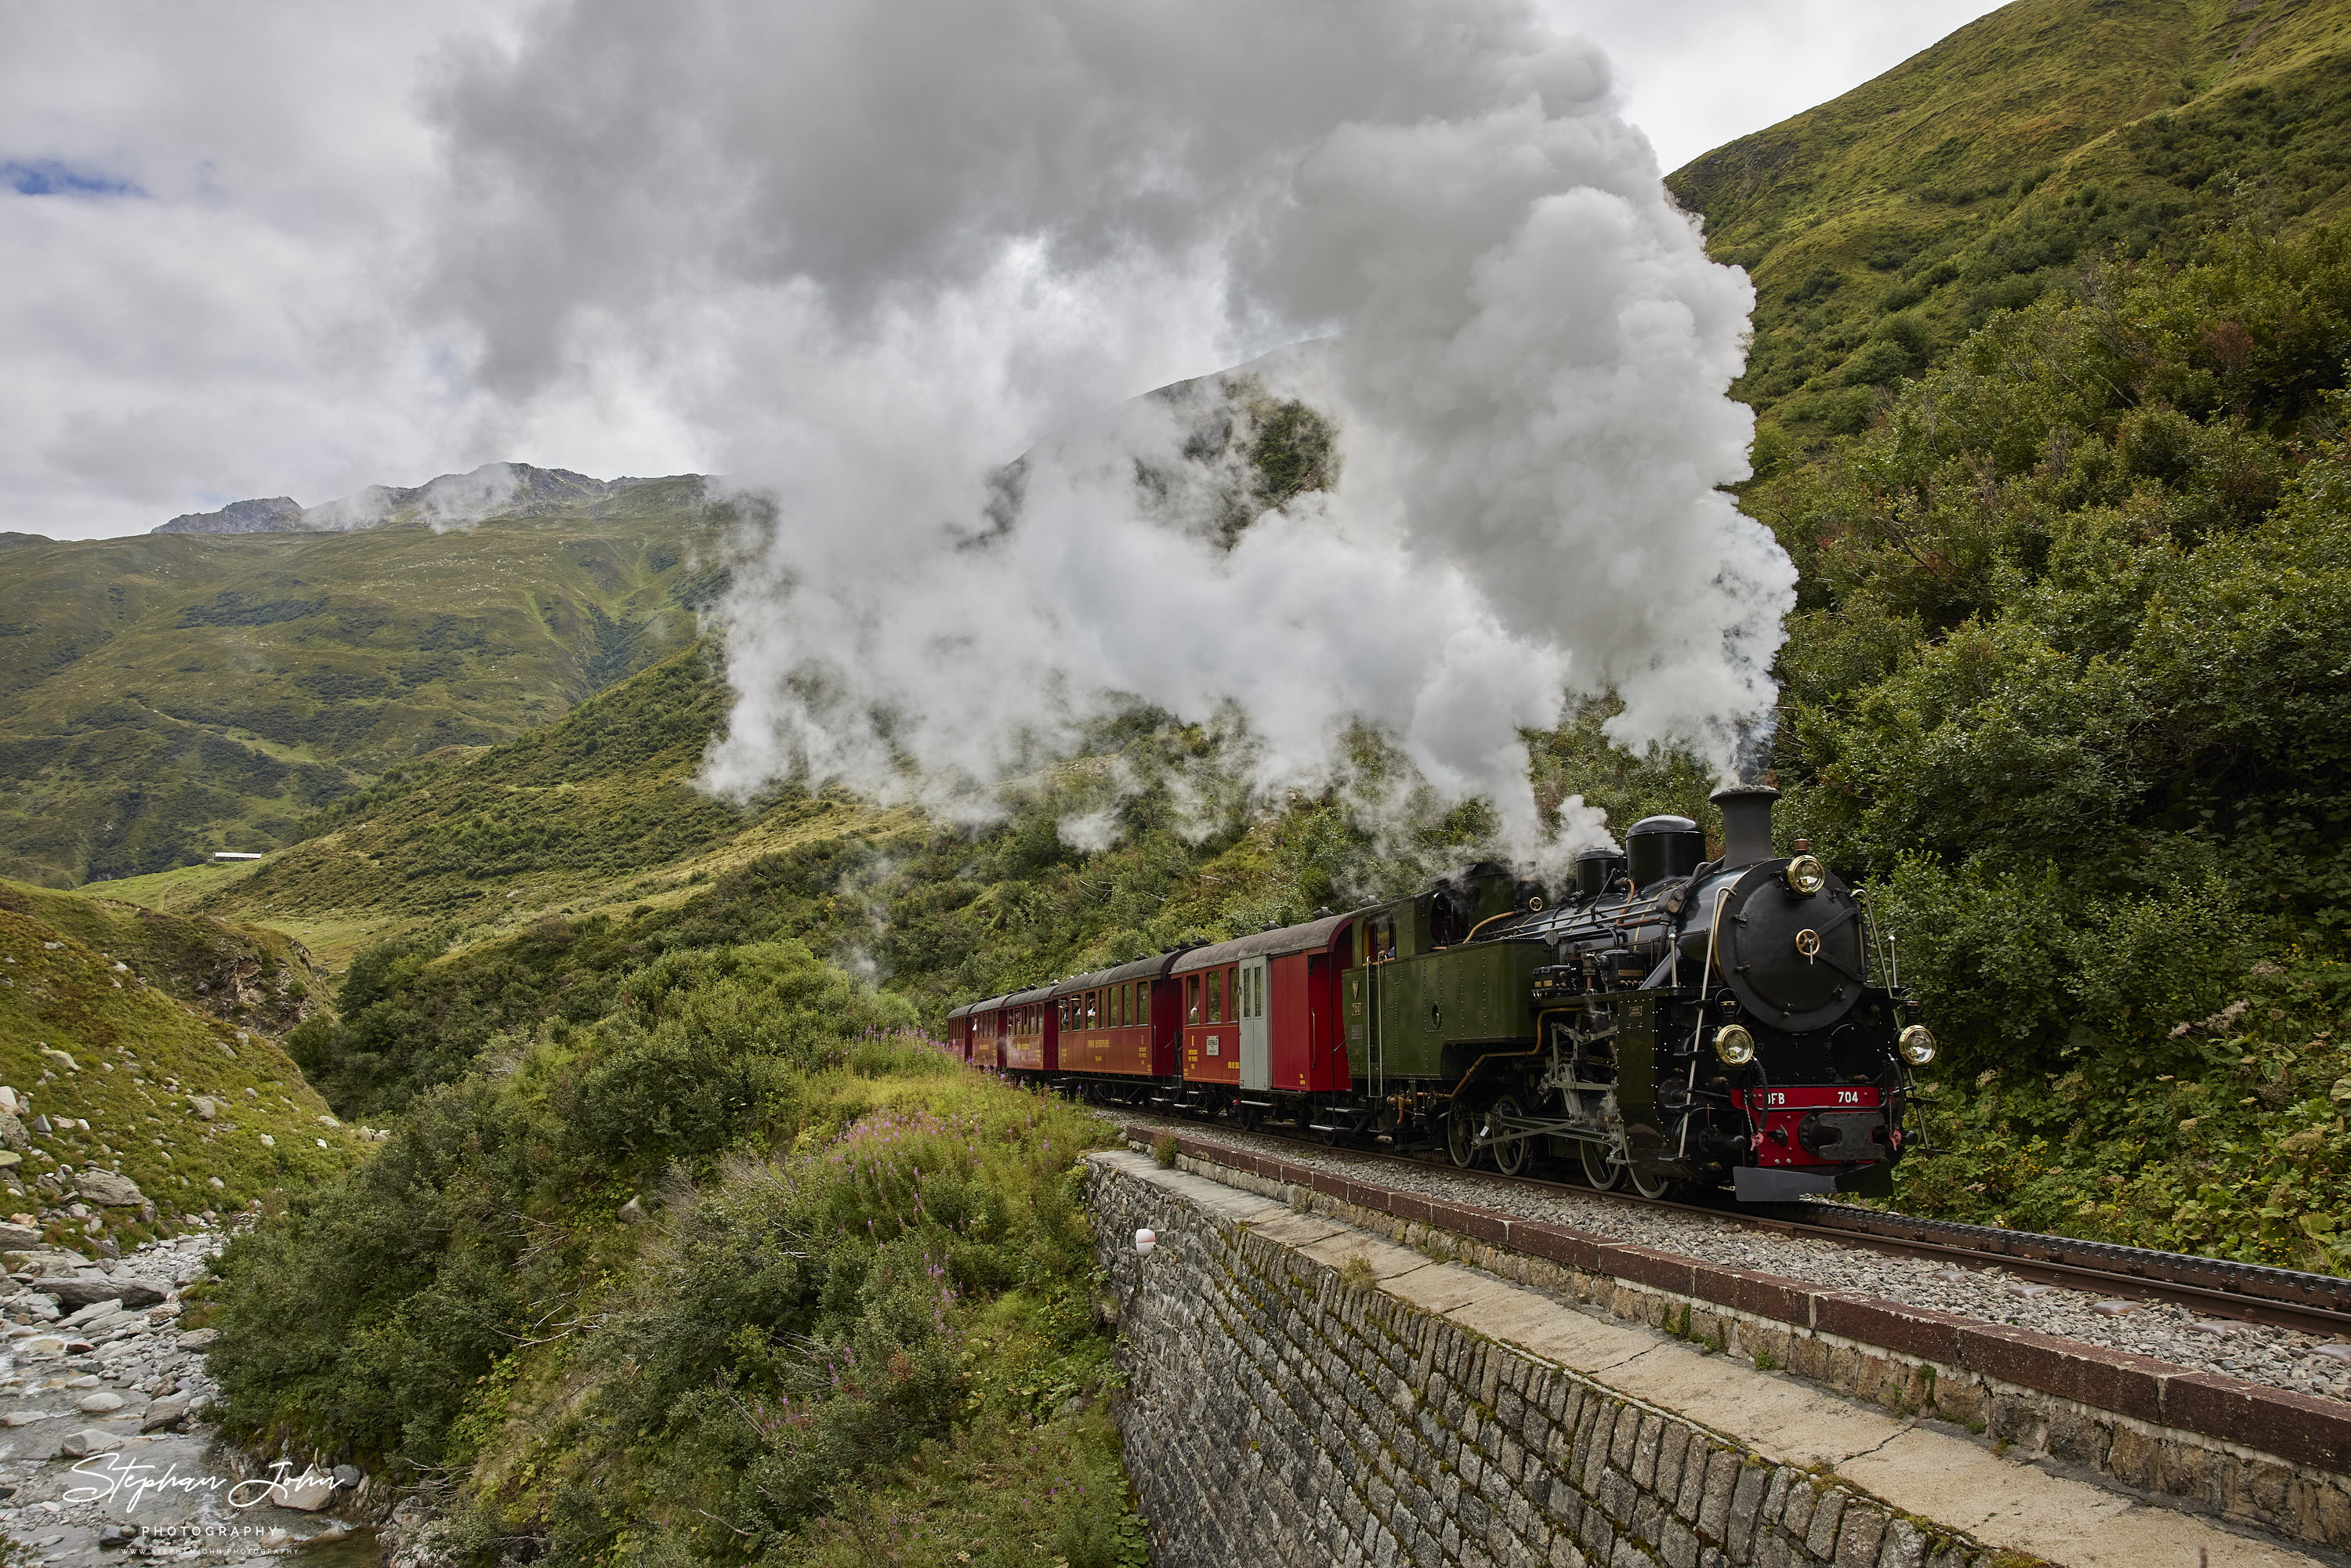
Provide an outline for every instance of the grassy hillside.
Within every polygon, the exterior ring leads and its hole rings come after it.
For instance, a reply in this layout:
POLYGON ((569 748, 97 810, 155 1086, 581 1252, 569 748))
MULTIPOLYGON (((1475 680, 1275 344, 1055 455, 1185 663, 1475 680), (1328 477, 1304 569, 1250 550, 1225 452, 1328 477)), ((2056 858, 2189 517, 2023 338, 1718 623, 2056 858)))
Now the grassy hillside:
POLYGON ((695 639, 697 610, 722 584, 720 517, 703 504, 692 480, 637 486, 617 499, 556 515, 494 520, 455 534, 409 526, 340 534, 181 535, 19 545, 0 555, 0 874, 52 886, 165 871, 216 849, 266 850, 290 841, 303 818, 391 770, 450 748, 486 746, 549 723, 577 703, 695 639))
POLYGON ((369 788, 308 819, 304 839, 259 863, 196 866, 101 885, 106 896, 182 915, 246 922, 290 933, 329 963, 346 963, 359 948, 430 932, 437 945, 464 947, 523 932, 547 919, 604 910, 671 907, 730 868, 810 839, 833 838, 852 830, 885 838, 915 823, 912 813, 870 809, 841 796, 818 798, 787 786, 743 805, 715 799, 694 788, 705 747, 723 726, 729 698, 715 649, 697 643, 580 706, 554 725, 493 747, 433 757, 394 769, 369 788))
POLYGON ((1754 348, 1739 393, 1767 416, 1758 463, 1766 468, 1790 445, 1861 429, 1891 385, 1939 359, 1992 314, 2074 284, 2085 261, 2198 238, 2216 227, 2301 234, 2351 204, 2351 3, 2339 0, 2017 0, 1843 97, 1702 156, 1667 180, 1683 203, 1705 216, 1710 252, 1750 269, 1758 287, 1754 348))
POLYGON ((29 1152, 0 1175, 10 1205, 37 1216, 49 1239, 77 1249, 141 1240, 184 1214, 236 1207, 303 1189, 351 1166, 368 1146, 355 1129, 326 1121, 326 1105, 271 1038, 193 1010, 145 982, 132 967, 10 907, 0 907, 0 1082, 30 1097, 29 1152), (132 1178, 154 1207, 152 1214, 123 1206, 68 1217, 72 1172, 97 1166, 132 1178), (200 1096, 214 1113, 201 1114, 200 1096))
POLYGON ((303 944, 281 931, 204 916, 179 916, 118 902, 0 881, 0 909, 17 913, 74 939, 110 961, 123 961, 137 978, 194 1009, 231 1023, 281 1035, 317 1010, 325 1002, 325 977, 303 944))

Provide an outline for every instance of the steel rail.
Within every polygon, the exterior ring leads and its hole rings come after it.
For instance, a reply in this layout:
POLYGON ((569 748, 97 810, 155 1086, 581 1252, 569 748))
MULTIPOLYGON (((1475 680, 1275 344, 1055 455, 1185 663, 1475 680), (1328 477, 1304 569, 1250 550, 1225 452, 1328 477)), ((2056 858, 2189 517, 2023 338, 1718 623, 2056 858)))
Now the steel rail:
MULTIPOLYGON (((1556 1191, 1698 1217, 1729 1220, 1759 1229, 1824 1239, 1895 1256, 2001 1268, 2017 1278, 2118 1298, 2168 1301, 2220 1316, 2317 1335, 2351 1338, 2351 1280, 2225 1260, 1928 1218, 1824 1201, 1750 1206, 1657 1198, 1569 1181, 1456 1166, 1441 1150, 1412 1151, 1334 1144, 1263 1124, 1250 1132, 1317 1150, 1438 1170, 1472 1182, 1556 1191)), ((1235 1131, 1142 1107, 1102 1106, 1189 1131, 1235 1131)))

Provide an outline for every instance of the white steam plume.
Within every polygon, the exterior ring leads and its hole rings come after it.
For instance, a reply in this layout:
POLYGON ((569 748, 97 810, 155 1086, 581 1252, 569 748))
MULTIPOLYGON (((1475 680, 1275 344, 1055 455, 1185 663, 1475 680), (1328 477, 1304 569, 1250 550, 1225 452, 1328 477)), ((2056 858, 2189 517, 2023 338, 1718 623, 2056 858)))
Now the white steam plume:
POLYGON ((736 483, 773 499, 774 531, 731 606, 730 671, 740 700, 709 777, 729 789, 801 766, 885 793, 925 793, 998 779, 1112 704, 1138 698, 1192 719, 1238 708, 1250 723, 1264 784, 1311 780, 1349 722, 1374 723, 1444 792, 1491 797, 1520 847, 1535 837, 1518 727, 1556 723, 1565 693, 1622 690, 1616 738, 1691 744, 1729 769, 1740 737, 1769 714, 1768 668, 1793 590, 1791 563, 1715 486, 1745 476, 1750 415, 1724 394, 1741 365, 1750 290, 1741 273, 1713 265, 1662 188, 1648 143, 1613 112, 1604 60, 1509 1, 1001 0, 885 6, 698 0, 656 9, 584 0, 544 13, 510 48, 460 60, 441 104, 455 162, 475 199, 443 246, 434 303, 479 327, 485 372, 514 392, 594 379, 664 387, 736 483), (1137 463, 1181 470, 1186 427, 1175 402, 1134 394, 1308 340, 1250 367, 1268 394, 1302 399, 1337 422, 1340 482, 1256 520, 1230 548, 1136 486, 1137 463), (1017 512, 988 476, 1029 450, 1017 512))

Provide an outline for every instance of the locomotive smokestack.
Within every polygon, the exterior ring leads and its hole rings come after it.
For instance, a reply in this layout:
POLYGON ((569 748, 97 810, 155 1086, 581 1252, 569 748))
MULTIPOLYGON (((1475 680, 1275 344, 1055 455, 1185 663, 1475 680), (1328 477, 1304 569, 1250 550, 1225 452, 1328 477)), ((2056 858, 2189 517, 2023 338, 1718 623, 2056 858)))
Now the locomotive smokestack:
POLYGON ((1729 869, 1773 858, 1772 809, 1781 793, 1770 785, 1745 784, 1725 787, 1710 798, 1722 813, 1724 828, 1723 867, 1729 869))

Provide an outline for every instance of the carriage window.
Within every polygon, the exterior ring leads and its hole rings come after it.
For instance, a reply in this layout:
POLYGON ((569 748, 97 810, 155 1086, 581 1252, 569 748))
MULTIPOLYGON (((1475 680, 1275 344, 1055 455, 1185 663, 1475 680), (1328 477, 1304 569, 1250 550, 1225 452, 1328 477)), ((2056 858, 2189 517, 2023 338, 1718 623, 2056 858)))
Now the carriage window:
POLYGON ((1085 1005, 1087 1027, 1092 1028, 1096 1026, 1099 1020, 1100 1008, 1100 992, 1090 991, 1086 995, 1085 1005))
POLYGON ((1206 1021, 1211 1023, 1221 1022, 1223 1018, 1224 970, 1209 970, 1207 979, 1207 1002, 1206 1021))
POLYGON ((1201 994, 1202 976, 1196 972, 1186 977, 1186 1022, 1192 1024, 1202 1022, 1202 1009, 1201 994))
POLYGON ((1120 988, 1119 995, 1122 1026, 1131 1026, 1134 1021, 1134 988, 1132 984, 1120 988))

